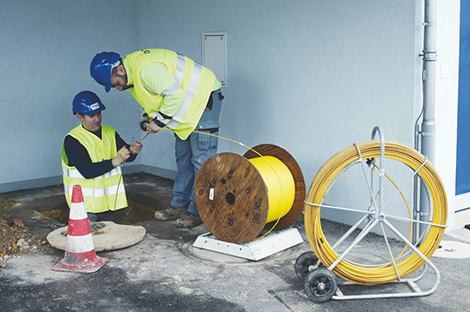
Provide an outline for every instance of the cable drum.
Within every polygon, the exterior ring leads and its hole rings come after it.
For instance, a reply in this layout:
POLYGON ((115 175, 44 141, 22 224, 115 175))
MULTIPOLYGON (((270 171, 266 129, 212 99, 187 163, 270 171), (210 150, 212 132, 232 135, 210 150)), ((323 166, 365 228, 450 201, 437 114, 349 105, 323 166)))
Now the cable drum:
MULTIPOLYGON (((304 219, 306 232, 310 245, 318 259, 328 268, 342 256, 335 248, 331 247, 322 229, 321 218, 322 207, 325 196, 331 187, 347 168, 356 162, 380 157, 380 141, 372 140, 351 146, 341 151, 328 160, 316 174, 309 191, 304 209, 305 213, 304 219)), ((425 237, 420 241, 418 249, 426 258, 430 258, 437 248, 443 236, 447 219, 447 203, 446 194, 441 179, 433 166, 423 155, 407 146, 393 141, 385 141, 385 152, 384 157, 386 161, 394 160, 404 165, 413 171, 421 180, 428 189, 430 201, 429 206, 431 218, 428 223, 429 228, 425 237)), ((362 265, 343 257, 332 270, 339 276, 349 281, 359 284, 370 285, 391 282, 404 277, 414 272, 426 262, 416 253, 408 250, 406 256, 391 257, 390 263, 375 265, 362 265)), ((413 222, 410 217, 409 224, 413 222)), ((388 217, 384 215, 379 217, 388 217)))
POLYGON ((301 214, 306 191, 303 176, 299 166, 290 154, 278 146, 267 144, 262 144, 252 148, 242 156, 232 153, 220 153, 211 157, 203 163, 196 178, 195 188, 196 202, 201 219, 214 236, 223 241, 240 244, 249 242, 261 234, 264 229, 278 231, 291 226, 301 214))

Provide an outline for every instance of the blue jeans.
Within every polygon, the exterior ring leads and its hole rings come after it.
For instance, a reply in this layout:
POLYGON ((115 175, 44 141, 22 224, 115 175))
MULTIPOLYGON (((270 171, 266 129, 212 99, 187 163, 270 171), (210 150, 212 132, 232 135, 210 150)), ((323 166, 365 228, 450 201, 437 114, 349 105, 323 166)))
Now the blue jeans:
POLYGON ((220 90, 216 90, 211 95, 212 101, 212 105, 211 109, 206 107, 195 129, 205 133, 197 133, 193 132, 186 140, 182 140, 175 134, 175 151, 177 170, 173 191, 174 196, 171 205, 178 207, 183 207, 189 204, 188 212, 198 215, 194 192, 195 180, 198 172, 203 163, 209 158, 217 153, 218 138, 207 134, 218 135, 219 119, 222 103, 222 99, 220 90))

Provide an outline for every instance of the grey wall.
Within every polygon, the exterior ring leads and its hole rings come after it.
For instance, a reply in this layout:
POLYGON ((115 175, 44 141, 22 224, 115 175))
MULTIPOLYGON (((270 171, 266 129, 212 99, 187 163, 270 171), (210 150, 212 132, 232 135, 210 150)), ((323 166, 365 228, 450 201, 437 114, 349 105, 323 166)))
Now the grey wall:
POLYGON ((127 97, 119 97, 114 94, 105 95, 104 89, 98 86, 89 75, 89 67, 92 57, 99 51, 110 49, 117 50, 136 46, 136 13, 133 2, 122 0, 113 1, 93 0, 69 1, 50 0, 34 1, 26 0, 10 1, 0 0, 0 49, 1 53, 0 66, 0 126, 2 153, 0 164, 0 191, 15 188, 24 188, 47 182, 58 181, 46 178, 61 176, 60 153, 62 140, 66 133, 80 123, 78 118, 72 114, 72 99, 79 91, 88 90, 96 92, 107 106, 107 110, 103 112, 103 123, 113 125, 126 140, 131 140, 133 136, 141 135, 132 117, 132 124, 126 118, 140 115, 140 111, 126 101, 127 97))
MULTIPOLYGON (((201 33, 212 31, 227 31, 228 87, 222 91, 226 95, 221 119, 223 136, 240 141, 251 147, 263 143, 277 144, 290 152, 299 163, 309 186, 320 166, 335 153, 352 144, 369 140, 373 127, 377 125, 383 129, 387 139, 398 141, 412 146, 415 105, 415 70, 419 60, 415 39, 415 2, 407 0, 382 1, 306 0, 286 1, 282 0, 230 1, 207 0, 203 1, 138 1, 139 32, 138 48, 166 48, 175 50, 201 62, 201 33)), ((159 157, 148 157, 145 162, 150 165, 173 167, 173 154, 160 152, 161 145, 149 146, 145 146, 159 157)), ((233 142, 222 141, 219 151, 233 151, 242 154, 246 151, 233 142)), ((172 144, 172 136, 166 133, 150 139, 168 146, 172 144)))
MULTIPOLYGON (((416 21, 415 2, 407 0, 381 1, 310 0, 168 1, 135 0, 99 1, 7 1, 1 0, 0 23, 1 69, 0 86, 0 126, 2 153, 0 165, 0 191, 31 186, 27 181, 51 181, 60 175, 60 149, 63 137, 79 121, 71 112, 71 102, 75 94, 86 89, 96 92, 108 108, 103 114, 105 123, 115 127, 125 140, 140 139, 143 135, 137 124, 142 110, 128 92, 121 93, 115 90, 107 93, 89 77, 89 62, 97 52, 114 50, 122 55, 144 48, 167 48, 180 52, 201 63, 201 33, 211 31, 227 31, 228 59, 228 88, 222 90, 226 97, 221 118, 222 128, 221 135, 253 146, 263 143, 277 144, 290 152, 299 163, 308 186, 321 165, 335 153, 355 142, 368 141, 374 125, 381 126, 387 138, 412 146, 416 106, 415 101, 416 69, 418 63, 416 33, 420 21, 416 21)), ((144 140, 144 150, 135 163, 144 167, 175 170, 172 132, 163 131, 144 140)), ((246 152, 243 148, 229 141, 221 141, 219 151, 246 152)))

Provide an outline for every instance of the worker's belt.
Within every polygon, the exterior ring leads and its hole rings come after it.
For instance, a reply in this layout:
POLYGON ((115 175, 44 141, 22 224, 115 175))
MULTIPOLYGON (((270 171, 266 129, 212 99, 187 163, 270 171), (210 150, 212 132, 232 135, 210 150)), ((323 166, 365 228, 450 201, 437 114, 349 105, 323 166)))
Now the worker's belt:
POLYGON ((212 110, 213 105, 213 101, 212 96, 215 92, 218 92, 219 101, 221 101, 225 98, 219 88, 218 90, 213 91, 210 95, 207 103, 206 106, 209 110, 212 110))

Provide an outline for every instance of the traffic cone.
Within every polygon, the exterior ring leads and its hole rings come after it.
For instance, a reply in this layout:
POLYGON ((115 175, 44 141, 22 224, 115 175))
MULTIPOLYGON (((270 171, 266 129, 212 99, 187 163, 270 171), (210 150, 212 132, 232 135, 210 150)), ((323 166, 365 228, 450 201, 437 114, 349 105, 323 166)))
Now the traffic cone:
POLYGON ((52 269, 55 271, 73 272, 82 273, 92 273, 104 266, 109 259, 96 256, 85 206, 80 185, 75 185, 73 188, 69 218, 67 239, 65 249, 65 257, 56 264, 52 269))

